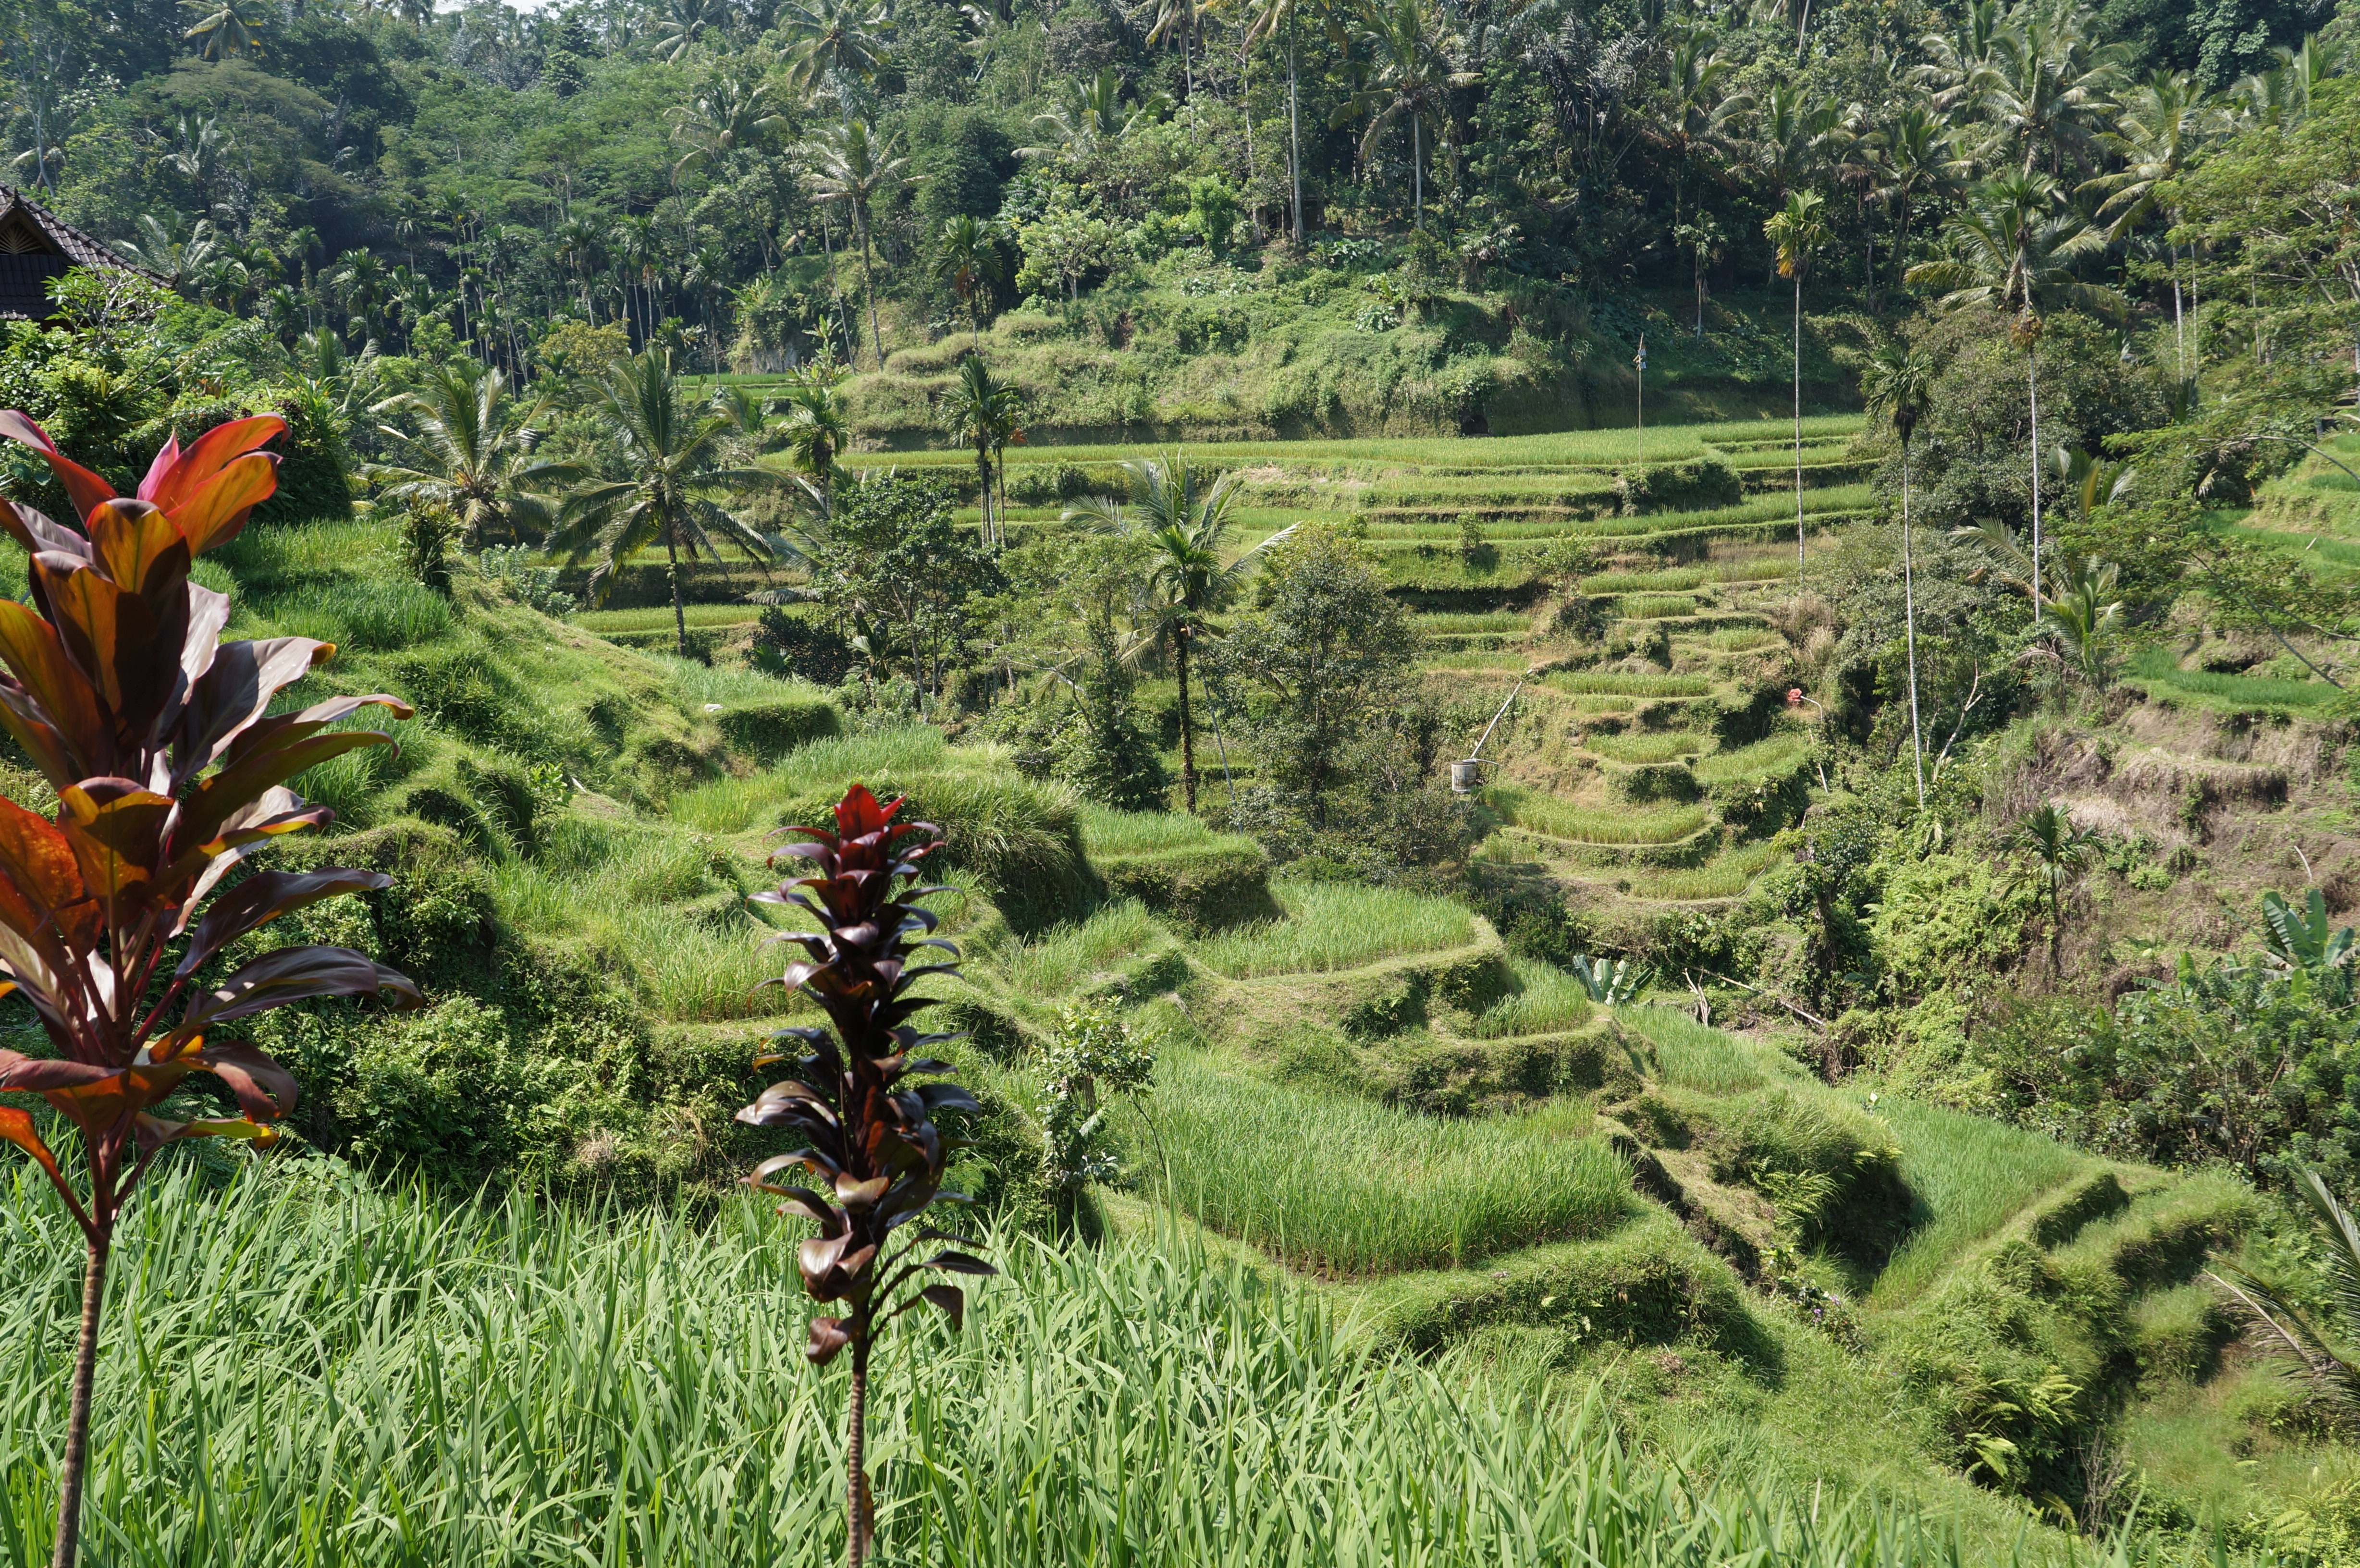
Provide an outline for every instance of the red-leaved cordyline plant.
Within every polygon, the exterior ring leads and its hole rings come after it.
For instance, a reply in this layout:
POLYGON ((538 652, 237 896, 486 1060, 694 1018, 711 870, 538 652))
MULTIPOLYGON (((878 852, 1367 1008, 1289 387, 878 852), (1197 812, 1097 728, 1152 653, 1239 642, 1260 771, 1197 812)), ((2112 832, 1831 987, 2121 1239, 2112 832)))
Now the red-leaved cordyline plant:
POLYGON ((60 799, 53 822, 0 798, 0 995, 14 990, 30 1004, 57 1055, 44 1060, 0 1050, 0 1090, 37 1093, 80 1130, 87 1196, 79 1193, 25 1109, 0 1106, 0 1134, 39 1163, 86 1236, 87 1263, 52 1567, 75 1563, 94 1368, 109 1249, 116 1221, 158 1149, 185 1138, 229 1136, 264 1142, 298 1095, 292 1076, 262 1051, 220 1033, 235 1019, 308 996, 420 996, 409 980, 349 949, 303 945, 260 955, 210 985, 197 972, 233 942, 284 913, 334 895, 387 885, 369 871, 263 872, 210 898, 251 844, 329 820, 283 786, 297 772, 352 748, 391 743, 379 732, 323 733, 328 725, 369 704, 411 712, 387 695, 338 698, 290 714, 265 716, 275 694, 333 653, 333 646, 299 637, 221 643, 229 599, 189 581, 194 557, 232 539, 275 486, 275 457, 254 450, 286 428, 273 417, 217 426, 183 453, 174 440, 158 456, 133 498, 117 498, 101 478, 66 459, 38 424, 0 411, 0 432, 44 456, 82 517, 80 533, 12 502, 0 508, 0 528, 29 552, 32 607, 0 600, 0 724, 28 753, 60 799), (168 1121, 148 1113, 194 1073, 213 1073, 237 1101, 239 1117, 168 1121))
MULTIPOLYGON (((911 1076, 947 1073, 949 1063, 912 1054, 952 1036, 922 1032, 905 1021, 935 999, 910 995, 917 981, 956 970, 952 963, 911 964, 918 948, 956 949, 932 935, 937 917, 910 901, 945 888, 919 886, 918 862, 940 844, 932 824, 895 822, 902 800, 883 806, 857 783, 835 809, 836 829, 793 828, 816 841, 783 846, 772 857, 806 857, 815 873, 756 897, 807 910, 821 929, 770 939, 800 943, 809 957, 788 964, 779 983, 816 1001, 834 1028, 788 1027, 772 1038, 807 1048, 793 1058, 804 1076, 771 1084, 737 1117, 755 1127, 790 1128, 809 1140, 804 1148, 765 1160, 745 1180, 757 1190, 781 1197, 779 1212, 813 1221, 819 1234, 801 1243, 797 1262, 807 1293, 822 1302, 844 1302, 841 1314, 813 1319, 805 1356, 823 1367, 848 1348, 853 1361, 847 1420, 847 1560, 860 1568, 873 1533, 874 1513, 863 1461, 867 1375, 873 1339, 888 1322, 923 1301, 947 1314, 955 1331, 962 1323, 966 1299, 959 1286, 938 1282, 894 1301, 901 1288, 923 1270, 989 1276, 994 1268, 966 1251, 927 1249, 934 1242, 978 1245, 954 1233, 922 1225, 889 1258, 892 1235, 940 1200, 969 1201, 942 1188, 950 1155, 967 1141, 941 1134, 931 1119, 935 1111, 977 1109, 967 1091, 951 1083, 903 1083, 911 1076), (799 1166, 818 1178, 821 1190, 778 1184, 772 1178, 799 1166)), ((757 1068, 792 1060, 779 1050, 757 1058, 757 1068)))

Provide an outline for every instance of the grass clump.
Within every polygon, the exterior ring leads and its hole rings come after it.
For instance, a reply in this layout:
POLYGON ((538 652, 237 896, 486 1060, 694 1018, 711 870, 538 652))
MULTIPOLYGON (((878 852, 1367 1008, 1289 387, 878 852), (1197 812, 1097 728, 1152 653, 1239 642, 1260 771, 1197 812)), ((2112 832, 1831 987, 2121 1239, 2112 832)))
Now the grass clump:
POLYGON ((1286 918, 1224 931, 1203 942, 1196 952, 1206 966, 1231 978, 1345 969, 1394 955, 1454 948, 1473 941, 1472 916, 1457 903, 1388 887, 1312 882, 1282 887, 1276 895, 1286 918))
POLYGON ((1570 975, 1549 965, 1519 959, 1514 964, 1519 988, 1476 1017, 1467 1032, 1477 1039, 1503 1039, 1564 1031, 1579 1028, 1590 1021, 1596 1008, 1586 989, 1570 975))
POLYGON ((1702 806, 1676 805, 1648 809, 1581 807, 1567 804, 1557 798, 1513 785, 1498 785, 1484 790, 1485 804, 1502 822, 1569 842, 1613 845, 1648 845, 1677 843, 1706 828, 1711 813, 1702 806))
POLYGON ((1661 764, 1710 750, 1712 744, 1710 737, 1686 731, 1652 732, 1641 731, 1614 734, 1594 734, 1584 738, 1585 749, 1611 760, 1637 765, 1661 764))
POLYGON ((1462 1267, 1514 1247, 1604 1234, 1633 1212, 1627 1171, 1605 1145, 1587 1138, 1591 1114, 1579 1104, 1551 1105, 1523 1116, 1448 1121, 1266 1080, 1200 1054, 1175 1053, 1162 1062, 1153 1112, 1169 1172, 1167 1200, 1213 1228, 1258 1247, 1295 1268, 1345 1278, 1462 1267))

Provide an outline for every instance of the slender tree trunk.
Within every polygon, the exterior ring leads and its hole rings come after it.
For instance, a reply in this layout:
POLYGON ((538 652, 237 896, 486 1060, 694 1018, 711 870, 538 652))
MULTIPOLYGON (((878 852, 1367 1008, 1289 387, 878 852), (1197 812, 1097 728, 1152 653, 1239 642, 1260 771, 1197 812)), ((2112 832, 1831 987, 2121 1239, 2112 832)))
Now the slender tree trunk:
POLYGON ((668 530, 666 541, 668 570, 672 604, 675 612, 677 649, 679 656, 684 659, 690 657, 685 633, 684 609, 675 539, 668 530))
POLYGON ((2027 379, 2031 447, 2032 550, 2031 555, 2035 623, 2042 619, 2041 572, 2042 524, 2040 484, 2040 454, 2038 430, 2037 345, 2027 345, 2027 379))
POLYGON ((1700 246, 1694 250, 1694 284, 1696 312, 1694 336, 1700 341, 1705 334, 1704 321, 1707 295, 1705 270, 1705 252, 1700 246))
POLYGON ((1414 152, 1413 161, 1415 227, 1422 230, 1422 125, 1414 111, 1413 115, 1413 132, 1414 152))
POLYGON ((1290 178, 1294 237, 1297 246, 1306 244, 1300 170, 1299 104, 1297 56, 1293 12, 1289 9, 1287 27, 1288 97, 1290 125, 1290 178))
POLYGON ((1185 623, 1177 630, 1175 637, 1175 662, 1178 685, 1183 769, 1184 798, 1185 808, 1191 814, 1196 811, 1197 781, 1193 746, 1193 720, 1190 702, 1189 672, 1189 651, 1194 627, 1185 623))
POLYGON ((991 541, 992 487, 988 449, 978 439, 978 458, 979 486, 979 504, 981 514, 981 541, 988 547, 991 541))
POLYGON ((882 371, 884 360, 881 339, 875 305, 875 295, 871 265, 871 243, 869 226, 864 216, 860 223, 863 278, 867 311, 871 332, 873 351, 876 356, 878 368, 882 371))
POLYGON ((1804 568, 1806 557, 1801 457, 1799 383, 1799 311, 1800 269, 1797 266, 1793 289, 1793 423, 1794 480, 1797 540, 1798 574, 1804 568))
POLYGON ((1905 440, 1902 505, 1905 580, 1905 616, 1912 745, 1918 801, 1921 811, 1925 803, 1925 780, 1915 638, 1913 531, 1910 514, 1911 455, 1908 441, 1905 440))
POLYGON ((865 1470, 865 1404, 868 1376, 868 1345, 865 1340, 854 1343, 847 1414, 847 1490, 848 1568, 861 1568, 867 1557, 873 1523, 869 1512, 869 1497, 865 1470))
POLYGON ((50 1568, 76 1568, 95 1365, 102 1316, 110 1238, 103 1234, 88 1240, 82 1316, 71 1388, 67 1449, 60 1475, 60 1492, 50 1568))

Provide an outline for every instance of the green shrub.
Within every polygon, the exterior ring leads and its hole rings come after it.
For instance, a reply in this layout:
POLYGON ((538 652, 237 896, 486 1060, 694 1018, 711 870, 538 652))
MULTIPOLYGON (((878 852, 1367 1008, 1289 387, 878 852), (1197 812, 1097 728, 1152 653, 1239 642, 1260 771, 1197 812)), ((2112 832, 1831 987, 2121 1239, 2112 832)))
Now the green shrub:
POLYGON ((763 761, 773 761, 791 750, 816 739, 831 737, 842 733, 840 716, 834 703, 824 698, 783 698, 727 707, 714 718, 725 740, 735 749, 763 761))
POLYGON ((1275 919, 1281 911, 1270 894, 1265 856, 1251 841, 1232 842, 1143 856, 1096 858, 1095 865, 1111 897, 1131 898, 1191 929, 1200 931, 1275 919))
POLYGON ((1694 512, 1737 506, 1743 499, 1743 478, 1720 453, 1708 452, 1705 455, 1675 463, 1652 464, 1635 472, 1626 471, 1616 478, 1614 489, 1625 517, 1651 512, 1694 512))

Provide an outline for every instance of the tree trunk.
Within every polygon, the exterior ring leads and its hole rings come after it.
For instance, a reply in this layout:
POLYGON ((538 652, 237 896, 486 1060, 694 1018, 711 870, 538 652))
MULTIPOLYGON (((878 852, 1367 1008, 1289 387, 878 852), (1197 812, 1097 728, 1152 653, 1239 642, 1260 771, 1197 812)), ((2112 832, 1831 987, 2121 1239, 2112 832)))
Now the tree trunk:
POLYGON ((1806 557, 1801 460, 1799 383, 1799 311, 1800 267, 1798 264, 1794 280, 1793 296, 1793 426, 1794 477, 1797 541, 1798 573, 1803 570, 1806 557))
POLYGON ((1910 513, 1911 453, 1908 441, 1905 439, 1902 508, 1905 578, 1905 617, 1913 757, 1918 802, 1921 811, 1925 803, 1925 781, 1915 639, 1913 543, 1910 513))
POLYGON ((685 633, 684 611, 675 538, 668 532, 666 541, 668 570, 672 604, 675 613, 678 656, 684 659, 690 657, 685 633))
POLYGON ((862 249, 862 266, 866 307, 872 336, 872 349, 877 360, 877 366, 881 372, 884 362, 880 332, 879 329, 871 263, 871 239, 866 217, 861 215, 859 229, 862 249))
POLYGON ((1699 246, 1694 250, 1694 283, 1696 311, 1695 336, 1699 342, 1705 335, 1705 308, 1707 297, 1705 250, 1699 246))
POLYGON ((2034 605, 2034 618, 2037 624, 2042 617, 2041 573, 2042 524, 2040 485, 2040 454, 2038 432, 2037 344, 2027 346, 2027 381, 2029 399, 2030 437, 2032 451, 2031 479, 2032 519, 2031 577, 2034 605))
POLYGON ((1305 245, 1306 239, 1300 174, 1299 103, 1295 20, 1291 7, 1288 16, 1287 58, 1290 128, 1290 178, 1294 237, 1297 245, 1305 245))
POLYGON ((1183 769, 1184 800, 1186 810, 1193 814, 1196 808, 1196 772, 1194 759, 1193 733, 1189 681, 1189 649, 1194 628, 1184 623, 1177 630, 1175 637, 1175 661, 1178 688, 1183 769))
POLYGON ((102 1234, 88 1240, 82 1316, 71 1388, 68 1439, 62 1468, 51 1568, 77 1568, 81 1507, 84 1484, 93 1391, 110 1239, 102 1234))
POLYGON ((978 431, 978 461, 979 482, 979 505, 982 518, 980 535, 982 542, 988 547, 992 541, 992 496, 991 475, 987 446, 978 431))
POLYGON ((873 1522, 870 1516, 869 1489, 865 1474, 865 1402, 868 1376, 868 1344, 864 1341, 855 1341, 847 1413, 847 1568, 861 1568, 867 1556, 873 1522))
POLYGON ((1422 123, 1413 111, 1413 132, 1414 152, 1413 161, 1415 227, 1422 230, 1422 123))

